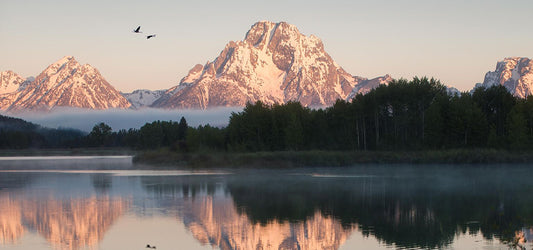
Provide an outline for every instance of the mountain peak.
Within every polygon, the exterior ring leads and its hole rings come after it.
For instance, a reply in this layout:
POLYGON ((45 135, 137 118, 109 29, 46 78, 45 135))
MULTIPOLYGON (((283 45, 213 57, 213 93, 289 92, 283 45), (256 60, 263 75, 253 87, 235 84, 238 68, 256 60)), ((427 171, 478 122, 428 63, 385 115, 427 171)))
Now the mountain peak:
POLYGON ((512 61, 527 60, 529 60, 529 58, 525 57, 505 57, 507 58, 503 58, 505 59, 499 62, 512 61))
POLYGON ((306 36, 300 32, 296 26, 285 22, 280 22, 276 23, 268 21, 260 21, 251 26, 250 30, 246 34, 243 42, 263 50, 267 48, 271 51, 279 46, 297 48, 301 46, 310 46, 323 47, 321 40, 314 35, 306 36))
POLYGON ((30 110, 50 110, 58 106, 69 107, 74 107, 94 109, 123 108, 128 108, 131 104, 115 89, 105 80, 97 70, 88 64, 81 65, 75 60, 73 56, 65 56, 49 66, 31 82, 27 84, 14 95, 1 105, 4 110, 8 104, 7 110, 11 112, 30 110))
POLYGON ((526 57, 507 57, 497 63, 495 71, 490 71, 486 73, 482 86, 487 87, 495 85, 503 85, 514 95, 523 98, 533 94, 533 60, 526 57))
POLYGON ((59 60, 67 60, 67 61, 71 60, 75 60, 74 56, 68 55, 65 56, 59 60))
POLYGON ((70 62, 74 62, 78 63, 77 62, 73 56, 65 56, 63 57, 51 65, 63 65, 70 62))
POLYGON ((277 23, 270 21, 262 20, 264 21, 259 21, 252 25, 247 33, 245 37, 245 41, 247 39, 246 38, 250 32, 258 32, 256 31, 270 32, 278 28, 279 27, 283 27, 281 28, 286 29, 296 33, 300 34, 296 26, 282 21, 277 23))
POLYGON ((72 69, 77 68, 81 65, 75 60, 73 56, 64 56, 64 57, 53 63, 47 67, 43 73, 47 75, 51 75, 55 74, 64 68, 67 67, 72 69))
POLYGON ((212 62, 208 62, 204 66, 198 65, 189 71, 188 75, 182 79, 178 85, 169 89, 164 95, 153 104, 154 107, 175 108, 205 108, 219 106, 244 106, 248 102, 261 101, 268 104, 283 103, 290 101, 298 101, 307 106, 320 106, 331 105, 338 99, 345 99, 363 78, 350 75, 337 65, 325 51, 322 41, 315 36, 306 36, 299 32, 296 26, 283 22, 276 23, 268 21, 261 21, 252 25, 242 41, 228 43, 216 59, 212 62))

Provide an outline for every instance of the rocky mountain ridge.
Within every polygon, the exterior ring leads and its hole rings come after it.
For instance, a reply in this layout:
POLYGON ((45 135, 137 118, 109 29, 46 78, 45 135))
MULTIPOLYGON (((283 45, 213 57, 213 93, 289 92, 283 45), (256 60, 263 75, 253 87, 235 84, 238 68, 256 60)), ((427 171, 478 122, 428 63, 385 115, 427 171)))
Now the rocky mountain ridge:
POLYGON ((284 22, 277 23, 262 21, 254 24, 245 36, 244 40, 235 42, 229 42, 215 60, 204 65, 195 65, 177 86, 170 89, 159 99, 154 102, 153 107, 166 108, 208 108, 218 106, 243 106, 248 102, 261 101, 268 104, 298 101, 307 106, 326 106, 331 105, 338 99, 346 99, 354 90, 355 86, 360 86, 357 91, 368 91, 373 85, 390 81, 390 76, 383 77, 369 80, 365 78, 351 75, 333 61, 330 55, 325 52, 323 42, 314 35, 306 36, 300 33, 296 27, 284 22))
POLYGON ((57 107, 75 107, 93 109, 128 108, 132 105, 127 100, 102 77, 98 70, 87 64, 81 65, 71 56, 66 56, 49 66, 33 80, 21 83, 20 82, 22 78, 12 74, 9 87, 5 87, 6 91, 0 95, 0 110, 5 110, 9 112, 30 111, 49 111, 57 107), (15 89, 17 82, 19 87, 15 89))
MULTIPOLYGON (((29 111, 48 111, 58 107, 72 107, 92 109, 127 108, 137 109, 147 107, 170 109, 187 108, 203 109, 222 106, 244 106, 248 102, 262 101, 267 104, 284 103, 297 100, 305 106, 316 107, 331 106, 337 99, 350 100, 359 93, 365 93, 382 84, 387 84, 393 79, 388 75, 371 79, 349 74, 333 60, 325 50, 322 41, 314 35, 307 36, 299 32, 295 26, 284 22, 276 23, 263 20, 252 25, 242 41, 229 42, 216 59, 203 65, 197 64, 180 80, 179 84, 167 90, 136 90, 130 93, 120 93, 110 85, 96 69, 87 64, 81 65, 71 56, 67 56, 52 64, 36 77, 26 79, 11 71, 0 72, 0 111, 12 112, 29 111)), ((504 85, 513 95, 524 98, 533 93, 533 61, 525 57, 510 57, 496 63, 496 70, 487 72, 483 83, 477 83, 476 87, 483 86, 504 85)), ((461 94, 457 89, 448 87, 449 94, 461 94)))
POLYGON ((476 84, 476 87, 482 86, 485 87, 489 87, 495 85, 503 85, 514 95, 518 97, 524 98, 530 95, 533 95, 533 60, 525 57, 509 57, 497 63, 495 71, 490 71, 486 73, 483 83, 476 84))

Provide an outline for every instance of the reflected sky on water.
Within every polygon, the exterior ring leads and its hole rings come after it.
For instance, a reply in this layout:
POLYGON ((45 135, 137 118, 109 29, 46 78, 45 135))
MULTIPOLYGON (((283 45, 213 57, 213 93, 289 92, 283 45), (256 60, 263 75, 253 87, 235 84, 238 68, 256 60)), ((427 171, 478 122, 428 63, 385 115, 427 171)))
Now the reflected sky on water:
POLYGON ((437 166, 367 165, 350 168, 322 168, 279 170, 161 170, 133 169, 130 162, 122 158, 94 159, 61 159, 35 164, 34 159, 0 161, 0 249, 146 249, 147 244, 162 249, 436 249, 504 249, 524 247, 533 248, 533 224, 533 174, 529 166, 500 165, 496 166, 437 166), (67 170, 69 160, 73 161, 75 168, 67 170))

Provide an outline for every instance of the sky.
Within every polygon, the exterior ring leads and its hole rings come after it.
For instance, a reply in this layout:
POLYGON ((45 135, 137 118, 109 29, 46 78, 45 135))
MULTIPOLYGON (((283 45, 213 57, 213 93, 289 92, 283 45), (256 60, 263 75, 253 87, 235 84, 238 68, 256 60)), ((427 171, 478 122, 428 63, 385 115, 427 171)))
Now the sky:
POLYGON ((198 1, 154 0, 149 1, 123 0, 116 1, 104 0, 81 1, 73 0, 0 0, 0 71, 12 70, 24 77, 36 76, 52 63, 67 55, 74 56, 78 62, 96 67, 108 82, 121 92, 130 92, 136 89, 167 89, 176 85, 194 65, 213 61, 229 41, 240 41, 255 22, 265 20, 276 22, 284 21, 297 26, 300 32, 306 35, 314 34, 323 41, 325 49, 338 64, 351 74, 371 78, 389 74, 394 78, 411 78, 415 76, 435 77, 445 84, 464 91, 483 81, 486 72, 494 70, 497 62, 507 57, 533 57, 533 33, 530 28, 533 23, 533 1, 529 0, 460 0, 423 0, 363 0, 298 1, 284 0, 258 1, 250 0, 198 1), (155 38, 149 40, 131 31, 140 25, 144 35, 157 34, 155 38))

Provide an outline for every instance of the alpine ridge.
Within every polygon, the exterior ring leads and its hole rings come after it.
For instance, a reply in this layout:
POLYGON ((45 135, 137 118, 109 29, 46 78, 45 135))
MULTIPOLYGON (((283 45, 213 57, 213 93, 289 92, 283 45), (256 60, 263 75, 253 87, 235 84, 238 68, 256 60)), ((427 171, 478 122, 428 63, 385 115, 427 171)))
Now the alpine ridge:
POLYGON ((515 96, 523 98, 533 94, 533 62, 531 59, 524 57, 509 57, 497 63, 495 71, 490 71, 486 73, 484 81, 482 84, 476 84, 476 87, 482 86, 485 87, 489 87, 495 85, 503 85, 515 96))
MULTIPOLYGON (((92 109, 128 108, 132 105, 115 89, 102 77, 98 70, 87 64, 81 65, 71 56, 66 56, 49 66, 32 81, 24 84, 15 91, 8 93, 2 95, 2 109, 12 112, 29 111, 49 111, 57 107, 74 107, 92 109)), ((11 86, 11 91, 15 88, 11 86)))
POLYGON ((378 85, 390 81, 390 76, 386 76, 369 80, 365 78, 351 75, 338 65, 334 61, 325 51, 322 41, 314 35, 306 36, 300 33, 296 27, 285 22, 275 23, 267 21, 262 21, 254 24, 245 36, 244 40, 236 42, 232 41, 228 43, 216 59, 203 65, 194 66, 178 85, 167 90, 162 97, 155 101, 151 106, 165 108, 198 108, 202 109, 219 106, 244 106, 248 102, 261 101, 268 104, 283 103, 290 101, 298 101, 306 106, 330 106, 338 99, 346 100, 360 91, 365 92, 378 85))

